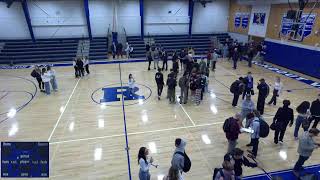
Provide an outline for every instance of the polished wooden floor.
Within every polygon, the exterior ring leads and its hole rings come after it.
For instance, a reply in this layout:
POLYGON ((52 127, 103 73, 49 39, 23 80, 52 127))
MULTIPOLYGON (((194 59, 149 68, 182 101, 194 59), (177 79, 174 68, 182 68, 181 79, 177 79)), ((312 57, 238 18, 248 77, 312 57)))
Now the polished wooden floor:
MULTIPOLYGON (((110 64, 106 65, 92 65, 90 75, 80 79, 74 79, 73 67, 56 67, 59 91, 47 96, 39 91, 35 94, 36 88, 29 80, 36 82, 30 75, 30 69, 12 70, 0 70, 0 77, 0 141, 50 141, 50 179, 99 179, 122 180, 128 179, 128 163, 125 149, 124 122, 124 113, 120 102, 113 104, 114 106, 96 104, 92 99, 102 97, 102 92, 92 93, 100 88, 110 84, 120 85, 120 73, 119 64, 110 64), (6 112, 11 108, 19 108, 23 108, 12 118, 7 118, 6 112), (30 103, 25 105, 31 99, 30 103)), ((243 61, 237 70, 231 70, 231 62, 218 62, 216 72, 211 72, 209 88, 214 94, 206 94, 200 106, 196 106, 191 103, 185 105, 171 104, 165 99, 166 89, 164 89, 162 101, 157 100, 154 78, 155 70, 147 71, 147 63, 126 63, 120 65, 123 83, 127 83, 128 74, 132 73, 138 83, 143 85, 143 93, 149 93, 148 86, 152 91, 150 98, 137 104, 125 106, 126 123, 130 150, 130 161, 132 177, 136 180, 139 169, 136 160, 139 147, 144 146, 152 149, 151 155, 155 160, 155 164, 159 164, 158 168, 151 168, 152 179, 158 180, 163 175, 167 173, 174 148, 174 139, 180 137, 187 140, 186 151, 192 160, 192 170, 184 176, 186 180, 202 179, 207 180, 212 178, 213 169, 222 163, 223 156, 226 152, 227 144, 222 128, 222 124, 226 118, 232 116, 241 109, 231 107, 232 97, 228 89, 231 83, 241 75, 245 75, 249 70, 253 73, 256 82, 261 78, 265 78, 268 84, 273 84, 276 74, 268 70, 255 66, 249 69, 243 61)), ((267 171, 283 170, 292 168, 297 158, 297 143, 293 137, 293 128, 288 128, 283 145, 273 145, 273 133, 267 138, 261 140, 258 155, 258 159, 267 171)), ((284 91, 279 100, 290 99, 294 108, 302 101, 306 100, 313 101, 317 96, 318 90, 295 80, 281 76, 285 90, 295 89, 290 92, 284 91)), ((277 109, 283 102, 279 102, 276 106, 266 106, 265 117, 270 123, 277 109)), ((305 165, 320 164, 320 153, 318 149, 305 165)), ((249 136, 243 133, 240 137, 238 147, 246 150, 245 144, 249 142, 249 136)), ((263 173, 258 169, 245 168, 244 175, 250 175, 263 173)), ((253 98, 256 102, 257 95, 253 98)), ((177 87, 177 96, 179 91, 177 87)))

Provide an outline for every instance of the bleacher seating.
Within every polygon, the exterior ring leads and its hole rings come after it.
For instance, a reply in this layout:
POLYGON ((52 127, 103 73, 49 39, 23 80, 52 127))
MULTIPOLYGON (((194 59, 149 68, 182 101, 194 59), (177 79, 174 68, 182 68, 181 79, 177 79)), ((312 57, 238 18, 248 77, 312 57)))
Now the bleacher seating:
POLYGON ((90 60, 107 60, 108 58, 108 38, 104 37, 99 37, 101 38, 93 38, 90 42, 90 49, 89 56, 90 60))
POLYGON ((5 43, 4 47, 0 53, 0 64, 8 64, 29 63, 43 63, 50 62, 67 61, 71 62, 74 57, 75 57, 77 50, 78 43, 78 39, 40 39, 33 43, 31 40, 14 40, 0 41, 5 43))
MULTIPOLYGON (((207 53, 211 46, 211 43, 210 38, 213 37, 217 37, 217 39, 221 42, 219 43, 224 43, 226 39, 231 37, 226 33, 220 33, 218 34, 195 34, 191 36, 185 35, 165 35, 155 36, 149 37, 154 39, 155 43, 155 44, 160 45, 171 55, 172 54, 174 50, 181 50, 182 48, 186 48, 191 47, 195 50, 195 54, 198 55, 203 55, 207 53)), ((132 57, 145 57, 145 45, 144 40, 141 39, 140 36, 130 36, 132 37, 128 37, 128 39, 129 43, 133 46, 134 50, 132 57)))

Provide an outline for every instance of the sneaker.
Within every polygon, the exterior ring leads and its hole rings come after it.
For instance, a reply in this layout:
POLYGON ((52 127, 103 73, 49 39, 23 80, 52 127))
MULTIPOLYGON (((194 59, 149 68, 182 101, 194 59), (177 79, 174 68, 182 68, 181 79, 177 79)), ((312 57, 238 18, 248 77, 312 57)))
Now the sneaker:
POLYGON ((283 141, 281 140, 278 142, 281 144, 283 144, 283 141))
POLYGON ((274 141, 274 144, 278 144, 278 142, 276 141, 274 141))

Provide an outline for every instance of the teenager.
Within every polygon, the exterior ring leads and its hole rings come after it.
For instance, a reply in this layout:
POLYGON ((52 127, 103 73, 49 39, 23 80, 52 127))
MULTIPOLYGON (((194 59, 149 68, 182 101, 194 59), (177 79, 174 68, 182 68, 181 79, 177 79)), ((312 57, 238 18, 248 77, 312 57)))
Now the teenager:
POLYGON ((231 153, 232 158, 234 162, 234 170, 236 178, 236 180, 241 180, 243 175, 243 171, 242 166, 244 166, 253 168, 258 167, 258 164, 256 163, 250 162, 244 155, 244 151, 238 148, 235 148, 231 153))
POLYGON ((226 42, 223 47, 223 57, 224 59, 228 58, 228 46, 226 42))
POLYGON ((276 105, 277 99, 281 93, 282 91, 283 85, 281 81, 279 75, 276 79, 274 86, 273 95, 271 99, 268 103, 268 105, 272 105, 270 104, 276 105))
POLYGON ((200 105, 201 100, 202 88, 202 79, 200 74, 197 74, 196 83, 195 99, 195 103, 197 106, 200 105))
POLYGON ((258 150, 259 141, 260 135, 259 137, 260 131, 260 121, 258 117, 254 117, 256 116, 252 113, 249 113, 246 118, 251 122, 250 127, 253 131, 253 133, 251 133, 251 140, 252 150, 248 150, 248 152, 254 157, 252 158, 256 158, 258 150))
POLYGON ((200 73, 204 73, 206 70, 207 65, 205 61, 204 62, 204 58, 201 58, 199 65, 199 69, 200 73))
POLYGON ((48 73, 46 68, 42 68, 42 71, 41 78, 44 84, 45 89, 45 93, 48 95, 50 95, 51 92, 49 91, 51 91, 50 86, 50 74, 48 73))
POLYGON ((146 56, 146 57, 148 61, 148 70, 150 70, 151 62, 153 61, 153 57, 152 56, 151 51, 147 51, 146 56))
POLYGON ((240 133, 241 115, 240 113, 236 113, 233 117, 228 118, 226 121, 228 121, 229 125, 227 131, 228 132, 225 132, 226 137, 228 141, 228 148, 227 152, 230 153, 234 150, 237 144, 238 137, 240 133))
POLYGON ((170 104, 176 103, 175 102, 175 88, 177 84, 175 77, 169 76, 168 75, 167 83, 168 89, 168 93, 167 95, 169 99, 170 104))
POLYGON ((37 82, 38 82, 38 86, 41 92, 46 92, 44 91, 45 87, 44 89, 44 84, 42 80, 41 75, 42 73, 40 68, 38 68, 40 67, 36 65, 34 69, 31 73, 31 76, 35 78, 36 78, 37 82))
MULTIPOLYGON (((252 100, 251 101, 251 96, 249 95, 247 95, 245 100, 242 103, 242 107, 241 111, 242 119, 243 121, 247 116, 248 114, 253 112, 254 108, 254 104, 252 100)), ((246 119, 245 127, 248 128, 250 124, 250 123, 249 119, 246 119)))
POLYGON ((136 87, 135 83, 135 79, 134 79, 132 74, 129 74, 129 78, 128 83, 129 88, 130 96, 133 96, 139 89, 140 88, 136 87))
POLYGON ((116 46, 116 50, 117 58, 122 58, 122 55, 123 47, 122 43, 119 42, 116 46))
POLYGON ((231 161, 227 160, 224 160, 223 164, 222 162, 222 169, 219 170, 214 178, 214 180, 235 180, 234 166, 232 162, 231 164, 231 161))
POLYGON ((73 65, 75 72, 75 78, 78 78, 79 76, 79 68, 77 66, 77 58, 74 58, 73 61, 73 65))
POLYGON ((300 138, 298 148, 299 158, 295 165, 293 169, 293 173, 298 177, 300 176, 300 172, 303 170, 303 165, 310 157, 315 149, 319 148, 320 144, 316 143, 314 139, 318 136, 320 132, 318 129, 314 128, 313 128, 308 131, 310 132, 304 132, 300 138))
POLYGON ((260 113, 262 116, 264 113, 265 99, 266 99, 269 93, 269 87, 266 83, 264 79, 263 78, 259 80, 260 83, 258 84, 257 89, 259 90, 258 94, 257 109, 260 113))
POLYGON ((232 83, 230 90, 231 93, 233 93, 233 97, 232 106, 235 107, 236 107, 238 102, 239 96, 243 93, 244 87, 243 79, 241 76, 239 79, 232 83))
POLYGON ((87 74, 90 74, 89 67, 89 63, 90 65, 88 56, 85 56, 83 59, 85 70, 87 74))
POLYGON ((233 69, 237 69, 237 63, 240 57, 237 47, 236 49, 235 47, 232 55, 233 65, 233 69))
POLYGON ((183 180, 181 176, 181 175, 178 170, 175 169, 171 166, 168 172, 168 176, 167 174, 163 179, 164 180, 183 180))
POLYGON ((181 92, 180 98, 180 102, 178 103, 183 104, 181 103, 185 104, 187 103, 188 97, 189 81, 188 74, 186 73, 184 73, 182 77, 179 80, 179 85, 181 92))
POLYGON ((49 74, 50 78, 50 83, 52 87, 52 88, 54 91, 58 91, 58 87, 56 77, 56 71, 49 66, 47 68, 47 73, 49 74))
POLYGON ((138 163, 140 167, 139 172, 139 180, 150 180, 151 176, 149 171, 150 167, 150 166, 153 162, 153 158, 151 156, 150 161, 148 161, 149 151, 146 147, 142 147, 139 149, 138 158, 138 163))
POLYGON ((168 55, 166 51, 164 50, 162 53, 162 59, 163 63, 162 67, 162 71, 166 70, 167 72, 168 68, 168 62, 167 64, 168 59, 168 55))
POLYGON ((215 71, 216 67, 216 62, 218 61, 219 55, 217 51, 217 50, 216 48, 213 52, 212 59, 212 71, 215 71))
POLYGON ((154 65, 155 69, 159 69, 159 65, 160 53, 158 48, 155 48, 155 51, 153 51, 154 53, 154 65))
POLYGON ((248 67, 252 67, 252 62, 254 55, 254 51, 253 47, 250 47, 247 53, 248 59, 248 67))
POLYGON ((212 52, 209 50, 207 53, 207 67, 211 67, 210 66, 212 59, 212 52))
POLYGON ((314 120, 315 121, 312 127, 313 128, 317 128, 317 126, 319 122, 320 118, 320 94, 318 94, 318 98, 314 101, 312 102, 310 110, 311 114, 311 116, 310 121, 314 120))
POLYGON ((159 101, 162 93, 162 92, 164 84, 164 80, 163 75, 160 68, 159 68, 157 73, 155 75, 155 79, 157 86, 158 99, 159 101))
POLYGON ((185 149, 187 142, 180 138, 176 138, 178 139, 175 139, 175 146, 176 148, 172 157, 171 164, 171 165, 175 170, 179 170, 178 171, 182 178, 182 175, 184 167, 184 163, 185 159, 183 155, 181 155, 185 153, 185 149))
POLYGON ((114 41, 111 46, 111 50, 113 58, 114 59, 115 59, 117 51, 117 47, 114 41))
POLYGON ((78 58, 76 62, 77 70, 78 68, 78 73, 79 77, 85 76, 84 75, 84 64, 82 60, 83 59, 78 58))
POLYGON ((253 84, 254 84, 254 80, 252 76, 252 73, 250 72, 248 72, 246 77, 244 78, 245 88, 242 98, 243 100, 247 94, 254 95, 253 84))
POLYGON ((298 134, 301 124, 303 127, 304 131, 307 131, 309 127, 308 120, 309 122, 308 118, 310 114, 309 110, 310 106, 310 103, 307 101, 303 101, 296 109, 296 110, 298 113, 298 115, 296 119, 294 132, 294 136, 295 140, 298 140, 298 134))
POLYGON ((284 100, 283 103, 283 107, 281 107, 277 110, 276 114, 273 119, 273 124, 274 122, 275 128, 274 142, 276 145, 279 141, 281 145, 283 142, 283 138, 285 134, 286 129, 289 123, 290 128, 293 124, 294 116, 293 111, 290 107, 289 109, 290 103, 290 101, 288 100, 284 100))

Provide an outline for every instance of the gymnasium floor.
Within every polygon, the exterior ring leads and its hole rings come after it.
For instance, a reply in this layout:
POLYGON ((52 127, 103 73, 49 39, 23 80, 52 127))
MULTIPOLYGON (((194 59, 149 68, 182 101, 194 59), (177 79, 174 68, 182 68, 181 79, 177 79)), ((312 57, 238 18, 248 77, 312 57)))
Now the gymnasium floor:
MULTIPOLYGON (((211 180, 214 167, 220 166, 227 147, 227 142, 222 129, 222 124, 226 118, 235 114, 241 108, 232 108, 231 104, 232 98, 228 88, 233 81, 240 75, 245 75, 249 70, 245 62, 241 62, 237 70, 231 70, 231 62, 218 62, 216 72, 210 72, 209 90, 214 93, 204 95, 204 100, 199 107, 191 103, 185 105, 171 104, 164 98, 166 94, 166 87, 164 90, 161 102, 157 100, 154 78, 155 70, 147 71, 147 62, 95 65, 90 66, 91 74, 81 79, 75 79, 73 67, 56 67, 59 91, 48 96, 37 91, 37 83, 30 75, 31 69, 5 70, 0 70, 0 141, 50 141, 50 179, 99 179, 122 180, 128 179, 128 165, 124 132, 124 115, 126 120, 127 135, 130 152, 130 162, 132 177, 136 180, 139 169, 137 162, 137 154, 140 147, 145 146, 151 149, 151 155, 155 160, 155 164, 159 164, 158 168, 151 167, 152 179, 158 180, 161 176, 166 174, 170 165, 171 157, 174 150, 174 139, 180 137, 187 140, 186 150, 192 161, 192 170, 184 176, 186 180, 203 179, 211 180), (139 94, 145 96, 146 101, 129 100, 124 102, 124 110, 121 101, 99 104, 103 94, 101 87, 110 87, 121 86, 120 73, 123 85, 127 83, 129 73, 133 74, 140 88, 139 94), (18 111, 14 118, 7 118, 7 111, 14 106, 18 111)), ((297 143, 293 138, 293 128, 288 128, 283 145, 273 145, 273 131, 266 139, 261 139, 258 154, 258 160, 267 171, 283 170, 292 168, 297 158, 297 143)), ((290 99, 293 107, 305 100, 312 101, 316 98, 319 91, 311 86, 281 75, 285 90, 280 98, 285 99, 290 99)), ((256 83, 261 78, 265 78, 268 84, 273 84, 276 74, 269 70, 254 65, 250 70, 253 74, 256 83)), ((275 106, 265 106, 265 118, 270 123, 278 107, 282 104, 282 100, 275 106)), ((320 164, 320 151, 316 150, 306 165, 320 164)), ((245 149, 249 139, 247 133, 240 136, 238 147, 245 149)), ((244 172, 245 176, 263 173, 257 168, 253 169, 245 168, 244 172)), ((179 87, 175 93, 180 94, 179 87)), ((258 95, 254 95, 254 103, 258 95)))

